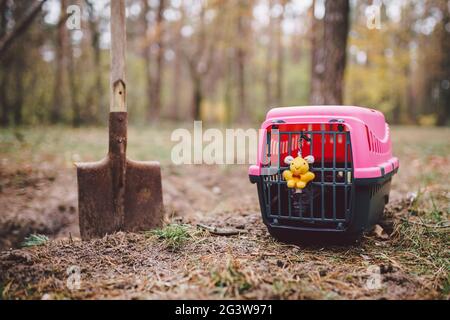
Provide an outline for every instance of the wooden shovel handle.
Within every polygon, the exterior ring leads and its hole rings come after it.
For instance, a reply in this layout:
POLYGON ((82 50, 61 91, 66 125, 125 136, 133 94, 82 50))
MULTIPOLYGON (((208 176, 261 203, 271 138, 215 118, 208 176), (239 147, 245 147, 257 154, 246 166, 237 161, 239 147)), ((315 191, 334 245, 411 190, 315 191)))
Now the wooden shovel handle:
POLYGON ((110 98, 111 96, 110 107, 109 138, 109 156, 112 182, 113 204, 116 218, 119 220, 120 228, 123 228, 125 216, 124 206, 125 196, 126 160, 127 132, 126 82, 126 27, 125 0, 110 0, 111 18, 110 22, 111 28, 111 61, 110 98))
POLYGON ((111 69, 110 88, 110 112, 127 112, 126 101, 126 25, 125 0, 110 0, 111 18, 110 17, 111 34, 111 69))

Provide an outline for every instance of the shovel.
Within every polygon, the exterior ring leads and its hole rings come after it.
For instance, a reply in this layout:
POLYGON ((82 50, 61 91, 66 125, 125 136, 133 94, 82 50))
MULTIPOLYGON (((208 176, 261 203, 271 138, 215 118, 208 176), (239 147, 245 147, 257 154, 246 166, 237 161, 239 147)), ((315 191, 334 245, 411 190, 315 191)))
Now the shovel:
POLYGON ((82 239, 89 239, 99 237, 119 231, 138 231, 147 230, 161 226, 163 218, 163 207, 160 164, 156 162, 143 162, 133 161, 126 158, 127 134, 126 82, 125 73, 126 32, 125 21, 125 0, 112 0, 110 4, 111 10, 111 96, 109 119, 109 151, 107 156, 99 162, 85 163, 76 163, 78 184, 79 218, 80 232, 82 239))

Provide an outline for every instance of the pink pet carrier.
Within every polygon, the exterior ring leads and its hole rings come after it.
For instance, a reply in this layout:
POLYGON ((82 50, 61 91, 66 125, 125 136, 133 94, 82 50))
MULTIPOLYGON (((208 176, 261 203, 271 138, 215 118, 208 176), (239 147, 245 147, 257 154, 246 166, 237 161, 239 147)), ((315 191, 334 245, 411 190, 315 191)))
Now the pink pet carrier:
POLYGON ((391 142, 389 128, 382 113, 372 109, 349 106, 308 106, 298 107, 275 108, 269 111, 262 126, 258 149, 257 164, 249 167, 249 180, 257 185, 262 217, 271 235, 283 241, 291 242, 324 241, 354 241, 379 220, 389 199, 391 178, 398 171, 399 161, 392 154, 391 142), (294 168, 287 163, 300 156, 302 165, 309 161, 309 175, 305 183, 298 184, 299 178, 288 187, 287 178, 293 176, 283 172, 294 168))

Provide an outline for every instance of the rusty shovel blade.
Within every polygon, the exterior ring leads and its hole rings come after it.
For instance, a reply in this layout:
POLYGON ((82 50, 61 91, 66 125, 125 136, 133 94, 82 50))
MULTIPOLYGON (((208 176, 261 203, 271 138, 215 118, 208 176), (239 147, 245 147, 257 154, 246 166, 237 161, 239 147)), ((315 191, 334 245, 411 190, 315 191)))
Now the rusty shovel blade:
POLYGON ((77 163, 79 218, 80 232, 82 239, 88 239, 99 237, 119 231, 139 231, 153 229, 162 225, 163 215, 163 205, 161 181, 161 170, 158 162, 142 162, 129 160, 125 158, 126 144, 126 127, 127 113, 110 113, 110 139, 108 156, 99 162, 85 163, 77 163))
POLYGON ((154 229, 161 226, 163 218, 163 203, 161 185, 161 174, 159 163, 155 162, 139 162, 127 160, 126 165, 126 183, 124 197, 124 216, 117 215, 112 185, 111 164, 109 158, 93 163, 77 163, 77 171, 79 195, 79 218, 80 232, 82 239, 89 239, 113 233, 120 230, 127 231, 137 231, 154 229))
POLYGON ((161 171, 159 163, 150 161, 146 162, 127 160, 126 165, 126 185, 124 198, 125 202, 124 230, 129 231, 136 231, 153 229, 161 226, 163 221, 163 202, 161 180, 161 171))

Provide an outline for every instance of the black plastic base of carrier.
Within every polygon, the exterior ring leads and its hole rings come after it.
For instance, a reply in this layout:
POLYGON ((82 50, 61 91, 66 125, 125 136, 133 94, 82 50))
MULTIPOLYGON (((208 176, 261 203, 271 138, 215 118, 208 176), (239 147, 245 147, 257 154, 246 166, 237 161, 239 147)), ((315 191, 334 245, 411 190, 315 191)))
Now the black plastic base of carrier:
POLYGON ((295 229, 271 225, 267 225, 268 231, 271 236, 279 241, 289 244, 302 245, 324 245, 328 246, 337 245, 351 245, 358 244, 361 240, 362 236, 362 232, 354 234, 347 232, 337 232, 334 230, 317 230, 295 229))
POLYGON ((282 217, 275 218, 269 215, 266 206, 267 201, 263 186, 264 180, 259 176, 250 176, 250 181, 257 184, 259 199, 263 221, 267 227, 270 234, 275 238, 283 242, 294 244, 348 245, 349 244, 355 244, 359 242, 364 232, 369 230, 382 218, 385 206, 388 202, 392 175, 396 173, 396 170, 378 178, 366 179, 353 179, 352 193, 350 205, 350 214, 344 223, 339 224, 327 223, 319 221, 315 221, 315 223, 306 223, 303 221, 288 221, 282 217))

